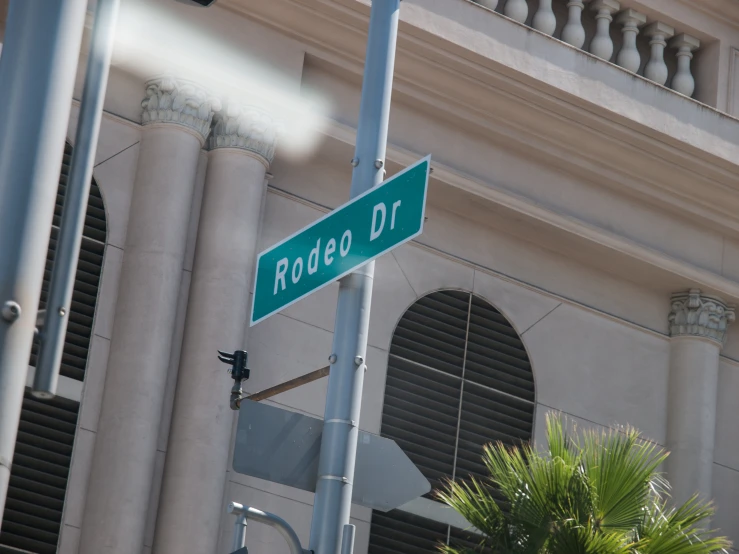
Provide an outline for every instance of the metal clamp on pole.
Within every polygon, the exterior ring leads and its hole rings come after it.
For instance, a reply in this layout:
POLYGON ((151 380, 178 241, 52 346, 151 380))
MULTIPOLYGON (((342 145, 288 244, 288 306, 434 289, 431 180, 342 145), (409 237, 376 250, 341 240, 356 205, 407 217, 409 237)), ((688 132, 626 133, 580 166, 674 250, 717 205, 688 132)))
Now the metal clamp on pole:
POLYGON ((250 375, 250 371, 247 367, 248 357, 248 352, 241 350, 236 350, 232 354, 218 350, 218 359, 223 362, 231 366, 229 370, 234 381, 234 384, 231 391, 230 406, 232 410, 239 410, 243 392, 241 386, 242 380, 248 380, 250 375))
POLYGON ((249 518, 274 528, 284 537, 288 544, 290 550, 290 554, 313 554, 313 551, 303 549, 300 543, 298 536, 289 524, 279 516, 234 502, 228 504, 228 512, 237 515, 235 527, 233 548, 236 550, 231 554, 247 554, 245 543, 245 535, 247 523, 247 519, 249 518))

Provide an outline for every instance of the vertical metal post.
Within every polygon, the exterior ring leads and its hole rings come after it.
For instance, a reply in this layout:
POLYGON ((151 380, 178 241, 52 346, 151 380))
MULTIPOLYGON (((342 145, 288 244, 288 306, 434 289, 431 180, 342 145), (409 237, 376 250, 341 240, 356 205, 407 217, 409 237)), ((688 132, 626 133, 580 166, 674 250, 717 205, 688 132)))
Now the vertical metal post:
POLYGON ((45 320, 40 335, 39 351, 33 385, 32 394, 40 398, 50 398, 55 395, 69 316, 91 180, 113 47, 119 0, 98 0, 93 28, 84 86, 75 141, 52 272, 45 320))
POLYGON ((232 550, 236 551, 246 546, 247 517, 242 513, 237 516, 234 526, 234 531, 232 545, 232 550))
POLYGON ((341 547, 341 554, 352 554, 354 549, 355 536, 356 526, 352 524, 345 524, 343 528, 341 547))
MULTIPOLYGON (((374 261, 341 280, 336 314, 332 364, 330 370, 317 482, 311 527, 310 548, 317 554, 340 554, 342 529, 349 522, 367 344, 374 266, 374 261)), ((389 118, 400 0, 374 0, 372 4, 362 90, 351 190, 352 198, 382 182, 385 173, 384 166, 389 118)))
POLYGON ((85 17, 86 0, 13 0, 10 5, 0 67, 0 214, 0 517, 4 509, 26 378, 27 369, 34 332, 51 225, 85 17))

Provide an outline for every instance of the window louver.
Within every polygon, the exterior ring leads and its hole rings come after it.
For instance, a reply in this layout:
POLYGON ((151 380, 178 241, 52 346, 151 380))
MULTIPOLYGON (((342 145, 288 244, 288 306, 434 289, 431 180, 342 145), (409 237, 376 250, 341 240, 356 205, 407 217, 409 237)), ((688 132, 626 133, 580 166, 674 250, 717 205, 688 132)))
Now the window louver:
MULTIPOLYGON (((25 394, 0 538, 0 554, 54 554, 57 549, 79 407, 78 402, 58 397, 50 401, 41 401, 32 397, 28 389, 25 394)), ((105 214, 100 191, 94 180, 91 185, 71 308, 60 373, 65 377, 83 382, 91 338, 94 313, 102 267, 106 230, 105 214)), ((60 178, 39 308, 45 310, 62 208, 65 195, 72 149, 66 144, 60 178)), ((38 345, 34 342, 29 365, 35 365, 38 345)))
MULTIPOLYGON (((398 324, 390 347, 381 434, 396 441, 437 490, 445 478, 468 480, 470 475, 482 478, 487 472, 480 458, 484 444, 497 441, 512 445, 529 441, 532 433, 535 391, 530 362, 520 337, 503 315, 481 298, 463 291, 439 291, 423 297, 408 309, 398 324)), ((418 554, 435 552, 438 541, 471 544, 476 540, 466 533, 442 523, 395 510, 387 513, 373 512, 369 548, 369 554, 418 554)))
POLYGON ((18 554, 22 553, 49 554, 56 553, 79 406, 78 402, 58 397, 48 401, 41 401, 33 398, 28 388, 25 394, 12 468, 7 499, 0 536, 0 554, 18 554))
MULTIPOLYGON (((106 231, 105 213, 101 193, 94 180, 91 185, 75 282, 72 303, 60 370, 60 375, 83 382, 92 331, 93 318, 102 268, 106 231)), ((63 161, 45 270, 39 308, 46 310, 53 262, 55 253, 62 210, 71 160, 72 148, 66 144, 63 161)), ((29 364, 35 367, 38 345, 35 340, 29 364)))

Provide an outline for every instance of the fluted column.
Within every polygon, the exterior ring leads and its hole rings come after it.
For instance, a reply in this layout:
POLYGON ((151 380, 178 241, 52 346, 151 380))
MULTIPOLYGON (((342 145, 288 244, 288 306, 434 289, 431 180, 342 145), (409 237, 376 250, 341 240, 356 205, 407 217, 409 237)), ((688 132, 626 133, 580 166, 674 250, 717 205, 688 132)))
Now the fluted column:
POLYGON ((660 22, 655 22, 645 27, 645 35, 651 38, 650 43, 650 58, 645 68, 644 76, 658 84, 664 85, 668 78, 668 69, 664 60, 664 52, 666 45, 666 39, 671 38, 674 34, 674 29, 670 26, 660 22))
POLYGON ((539 6, 533 18, 532 24, 534 28, 549 35, 553 35, 556 28, 556 18, 552 8, 552 0, 539 0, 539 6))
POLYGON ((224 114, 217 115, 213 132, 198 232, 184 337, 153 552, 157 554, 214 553, 217 545, 219 523, 224 512, 223 500, 234 413, 229 406, 231 381, 224 366, 216 359, 217 349, 231 351, 242 348, 248 317, 250 283, 252 278, 262 202, 266 188, 265 174, 274 155, 276 127, 269 115, 257 109, 229 105, 224 114))
POLYGON ((590 44, 590 52, 595 55, 609 62, 613 54, 614 46, 610 34, 610 25, 612 21, 612 14, 616 12, 620 9, 620 4, 615 0, 595 0, 590 7, 596 12, 596 32, 590 44))
POLYGON ((700 41, 696 38, 683 33, 673 38, 669 46, 677 49, 677 71, 672 80, 671 87, 675 91, 690 97, 692 96, 695 89, 695 81, 691 72, 690 64, 693 57, 692 52, 700 47, 700 41))
POLYGON ((584 8, 584 4, 582 0, 571 0, 567 3, 568 11, 568 20, 562 31, 561 40, 578 48, 582 48, 585 41, 585 31, 582 22, 582 13, 584 8))
POLYGON ((636 74, 641 66, 641 59, 637 48, 636 39, 639 32, 639 27, 645 24, 647 20, 646 16, 631 9, 626 9, 617 16, 616 22, 623 25, 622 29, 623 43, 616 60, 616 64, 636 74))
POLYGON ((504 15, 522 23, 524 23, 528 16, 528 5, 527 0, 507 0, 503 11, 504 15))
POLYGON ((697 492, 705 499, 711 499, 719 356, 728 326, 735 318, 734 310, 719 299, 703 294, 698 289, 672 294, 669 328, 671 337, 669 386, 668 391, 667 449, 671 454, 666 463, 668 479, 672 486, 672 499, 677 504, 683 503, 697 492))
POLYGON ((141 552, 153 475, 159 428, 186 242, 186 234, 200 150, 208 133, 216 103, 198 86, 181 80, 162 78, 148 82, 143 107, 141 140, 137 171, 132 198, 104 393, 96 440, 80 543, 80 554, 137 554, 141 552))

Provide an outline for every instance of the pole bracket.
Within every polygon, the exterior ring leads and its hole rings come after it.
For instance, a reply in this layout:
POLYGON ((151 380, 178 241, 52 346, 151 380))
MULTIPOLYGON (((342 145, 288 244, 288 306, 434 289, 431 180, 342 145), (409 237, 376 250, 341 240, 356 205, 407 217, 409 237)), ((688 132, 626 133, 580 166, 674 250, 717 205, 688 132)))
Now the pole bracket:
POLYGON ((326 480, 330 480, 339 481, 345 484, 352 484, 347 477, 343 476, 329 475, 319 475, 317 479, 319 480, 323 479, 326 480))

